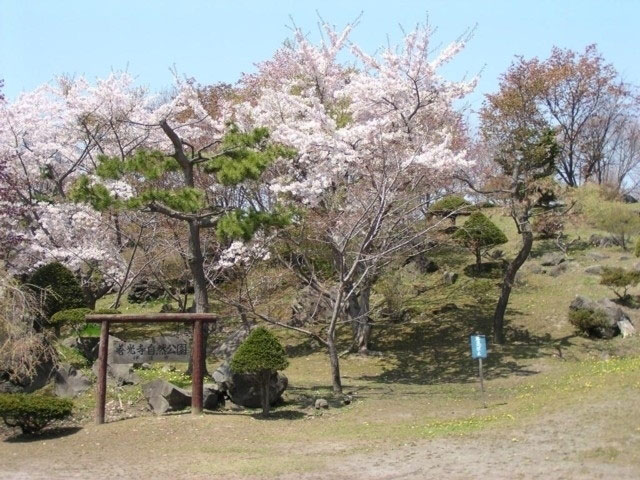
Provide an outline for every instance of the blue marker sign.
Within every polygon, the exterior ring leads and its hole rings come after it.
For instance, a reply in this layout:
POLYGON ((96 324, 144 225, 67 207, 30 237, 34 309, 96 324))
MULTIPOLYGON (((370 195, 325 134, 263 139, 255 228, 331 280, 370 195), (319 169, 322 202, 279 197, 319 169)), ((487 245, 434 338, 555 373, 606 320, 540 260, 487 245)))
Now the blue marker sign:
POLYGON ((487 358, 487 353, 486 340, 484 335, 471 335, 470 339, 472 358, 477 359, 487 358))

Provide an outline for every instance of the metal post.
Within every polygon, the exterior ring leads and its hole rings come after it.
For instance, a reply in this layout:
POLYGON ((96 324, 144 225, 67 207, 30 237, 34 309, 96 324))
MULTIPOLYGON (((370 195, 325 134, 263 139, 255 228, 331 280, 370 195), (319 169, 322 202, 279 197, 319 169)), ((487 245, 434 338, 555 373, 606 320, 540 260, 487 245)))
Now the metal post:
POLYGON ((192 364, 193 364, 192 375, 192 414, 196 415, 201 413, 203 408, 203 370, 204 356, 203 333, 203 320, 197 320, 194 322, 193 333, 192 364))
POLYGON ((482 359, 480 356, 479 361, 479 371, 480 383, 481 391, 483 406, 484 408, 488 408, 486 403, 484 386, 483 379, 483 366, 482 359))
POLYGON ((101 328, 99 348, 98 363, 97 401, 96 410, 96 424, 103 424, 105 421, 106 386, 107 368, 108 346, 110 322, 106 320, 101 322, 101 328))

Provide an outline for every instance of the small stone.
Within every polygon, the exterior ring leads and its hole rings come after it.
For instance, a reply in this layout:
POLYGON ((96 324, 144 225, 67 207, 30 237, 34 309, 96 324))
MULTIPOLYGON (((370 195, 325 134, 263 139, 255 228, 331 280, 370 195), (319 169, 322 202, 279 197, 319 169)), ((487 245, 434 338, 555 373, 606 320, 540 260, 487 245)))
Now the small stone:
POLYGON ((565 262, 565 256, 560 253, 547 253, 541 257, 540 261, 540 265, 545 266, 556 266, 564 262, 565 262))
POLYGON ((152 368, 150 364, 145 362, 140 365, 140 369, 145 370, 150 370, 152 368))
POLYGON ((549 270, 548 274, 553 277, 556 277, 564 273, 568 270, 568 264, 565 262, 566 263, 562 263, 555 266, 549 270))
POLYGON ((170 372, 174 372, 176 369, 177 368, 173 365, 164 365, 161 370, 166 373, 170 372))
POLYGON ((320 399, 316 399, 315 404, 315 409, 319 410, 322 409, 328 409, 329 407, 328 401, 327 400, 323 398, 318 398, 320 399))
POLYGON ((585 273, 595 275, 600 275, 602 274, 604 270, 603 266, 599 265, 592 265, 594 266, 587 267, 584 271, 585 273))
POLYGON ((349 395, 345 395, 342 400, 344 405, 350 405, 352 402, 352 397, 349 395))
POLYGON ((443 273, 443 280, 445 284, 450 285, 451 285, 455 284, 458 278, 458 274, 454 272, 448 271, 443 273))
POLYGON ((589 257, 594 260, 604 260, 609 258, 609 256, 605 254, 597 252, 590 252, 586 255, 589 257))

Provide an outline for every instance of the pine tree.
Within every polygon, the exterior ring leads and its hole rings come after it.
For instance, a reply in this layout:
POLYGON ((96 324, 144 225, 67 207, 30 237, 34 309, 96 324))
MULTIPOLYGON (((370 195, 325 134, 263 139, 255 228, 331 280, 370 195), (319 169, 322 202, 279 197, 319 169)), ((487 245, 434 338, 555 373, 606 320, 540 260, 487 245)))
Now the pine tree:
POLYGON ((270 408, 269 389, 270 378, 279 370, 285 369, 289 363, 287 359, 283 348, 275 336, 264 327, 255 328, 235 353, 230 364, 232 371, 239 373, 249 373, 257 375, 261 384, 261 396, 263 415, 268 417, 270 408))
POLYGON ((508 240, 504 233, 487 217, 482 212, 474 212, 453 236, 462 243, 474 253, 476 257, 476 270, 480 273, 482 254, 488 250, 498 245, 506 243, 508 240))

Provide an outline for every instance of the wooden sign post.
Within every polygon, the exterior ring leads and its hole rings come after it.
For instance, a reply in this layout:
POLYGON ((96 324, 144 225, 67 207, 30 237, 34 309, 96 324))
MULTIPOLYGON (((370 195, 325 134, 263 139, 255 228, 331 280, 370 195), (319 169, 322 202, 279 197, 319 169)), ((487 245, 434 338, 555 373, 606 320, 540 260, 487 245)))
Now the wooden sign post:
POLYGON ((203 406, 203 368, 205 360, 204 338, 203 329, 204 323, 215 322, 218 318, 213 314, 196 313, 183 313, 179 314, 142 314, 138 315, 116 314, 101 314, 87 315, 86 323, 101 323, 101 328, 99 348, 96 415, 96 424, 103 424, 105 420, 106 386, 109 330, 112 323, 166 323, 175 322, 191 324, 193 332, 193 341, 191 350, 192 360, 192 414, 201 414, 203 406))

